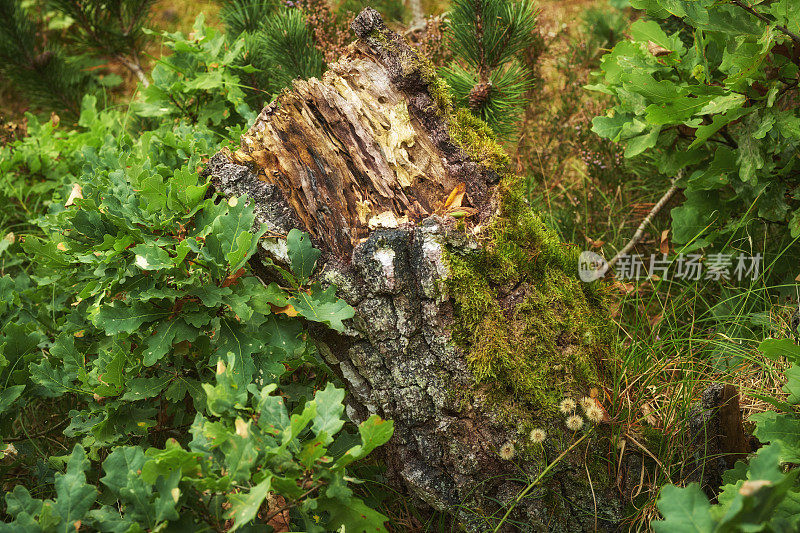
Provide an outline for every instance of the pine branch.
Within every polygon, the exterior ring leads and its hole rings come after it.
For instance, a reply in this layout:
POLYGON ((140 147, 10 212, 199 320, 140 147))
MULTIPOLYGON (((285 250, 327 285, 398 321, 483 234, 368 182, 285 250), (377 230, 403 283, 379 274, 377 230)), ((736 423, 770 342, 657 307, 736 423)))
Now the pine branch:
POLYGON ((72 41, 93 54, 106 57, 121 64, 133 73, 145 87, 150 86, 138 58, 144 43, 143 23, 155 0, 120 0, 113 2, 106 0, 49 0, 52 6, 77 21, 71 35, 72 41))
POLYGON ((257 56, 258 62, 255 66, 269 72, 271 76, 269 90, 275 95, 297 78, 320 77, 324 69, 324 61, 321 53, 316 47, 311 33, 300 10, 284 8, 268 18, 257 37, 258 48, 262 52, 257 56))
POLYGON ((222 5, 220 16, 224 23, 231 37, 237 37, 245 32, 254 33, 262 29, 269 16, 275 12, 279 4, 276 0, 221 0, 222 5))
POLYGON ((536 17, 536 12, 530 0, 515 2, 508 0, 455 0, 450 15, 450 46, 456 61, 443 71, 458 103, 465 106, 488 123, 496 133, 503 137, 511 135, 518 128, 518 117, 524 109, 527 94, 531 86, 531 73, 519 64, 515 56, 532 43, 536 17), (459 59, 472 69, 465 69, 459 63, 459 59))
POLYGON ((81 68, 81 58, 67 56, 63 49, 54 45, 44 46, 41 41, 36 23, 16 0, 0 0, 0 74, 12 81, 31 102, 37 105, 62 112, 65 111, 75 116, 79 113, 82 96, 94 88, 94 79, 81 68))

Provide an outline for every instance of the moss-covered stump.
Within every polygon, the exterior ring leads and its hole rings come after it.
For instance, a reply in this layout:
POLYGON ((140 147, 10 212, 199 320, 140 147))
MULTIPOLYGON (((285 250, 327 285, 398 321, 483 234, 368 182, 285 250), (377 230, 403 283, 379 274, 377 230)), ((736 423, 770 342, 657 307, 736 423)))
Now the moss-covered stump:
MULTIPOLYGON (((550 463, 587 433, 588 419, 580 430, 568 429, 558 406, 565 397, 580 399, 607 382, 611 343, 607 319, 597 287, 577 280, 577 251, 561 243, 526 204, 504 154, 484 124, 452 106, 445 86, 430 65, 385 27, 376 11, 366 8, 351 25, 360 39, 320 80, 299 81, 259 115, 237 152, 217 154, 207 167, 217 190, 227 195, 249 194, 260 220, 271 228, 262 251, 278 262, 286 257, 281 237, 295 226, 309 232, 324 256, 320 280, 333 284, 357 312, 344 334, 319 331, 319 350, 349 389, 349 416, 357 422, 374 413, 394 420, 396 431, 385 452, 389 474, 399 487, 430 506, 453 513, 469 531, 492 531, 509 505, 550 463), (543 443, 531 438, 535 428, 547 433, 543 443)), ((615 531, 620 523, 621 502, 614 487, 606 425, 600 422, 517 503, 502 531, 615 531)))

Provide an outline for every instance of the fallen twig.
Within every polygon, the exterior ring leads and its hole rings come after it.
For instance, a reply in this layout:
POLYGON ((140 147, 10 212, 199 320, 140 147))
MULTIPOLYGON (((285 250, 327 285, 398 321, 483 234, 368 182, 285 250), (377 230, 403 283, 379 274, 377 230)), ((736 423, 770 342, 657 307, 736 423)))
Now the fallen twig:
POLYGON ((607 264, 606 271, 611 270, 617 261, 623 256, 627 255, 639 241, 643 236, 645 228, 650 224, 652 220, 668 202, 677 190, 676 182, 682 177, 682 171, 679 171, 677 176, 671 180, 671 186, 653 207, 640 224, 633 236, 628 242, 607 264))

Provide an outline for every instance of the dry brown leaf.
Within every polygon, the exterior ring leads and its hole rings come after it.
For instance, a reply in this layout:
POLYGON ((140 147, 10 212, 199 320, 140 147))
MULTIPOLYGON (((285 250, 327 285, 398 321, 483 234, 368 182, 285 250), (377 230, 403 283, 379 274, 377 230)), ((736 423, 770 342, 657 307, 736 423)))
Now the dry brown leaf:
POLYGON ((271 518, 268 523, 273 529, 274 533, 283 533, 291 531, 289 510, 285 508, 287 507, 285 499, 281 496, 270 492, 267 497, 267 510, 268 514, 272 514, 273 512, 280 511, 271 518))
POLYGON ((624 282, 620 281, 615 281, 612 285, 612 289, 616 289, 626 294, 629 294, 635 290, 635 286, 631 283, 624 282))
POLYGON ((448 210, 453 208, 457 208, 461 206, 466 190, 466 185, 463 183, 459 183, 453 190, 448 197, 443 207, 444 210, 448 210))
POLYGON ((601 240, 599 240, 595 241, 588 237, 586 237, 587 244, 588 244, 590 248, 597 249, 601 248, 605 243, 605 241, 601 240))
POLYGON ((669 229, 665 229, 667 230, 662 231, 660 239, 660 252, 665 255, 669 253, 670 246, 669 241, 669 229))
POLYGON ((647 47, 648 51, 652 54, 657 57, 662 57, 668 55, 673 52, 659 45, 652 41, 649 41, 647 47))
POLYGON ((658 427, 658 422, 653 414, 653 410, 648 403, 642 403, 641 409, 642 413, 649 424, 654 427, 658 427))
POLYGON ((237 435, 245 439, 249 436, 249 427, 247 423, 241 418, 237 417, 235 420, 235 431, 237 435))
POLYGON ((72 189, 64 206, 65 207, 69 206, 74 205, 74 201, 77 199, 83 199, 82 191, 82 187, 77 183, 72 185, 72 189))
POLYGON ((236 285, 241 277, 246 274, 246 269, 242 268, 238 270, 238 271, 227 276, 221 285, 222 288, 227 287, 232 285, 236 285))
POLYGON ((290 317, 294 317, 298 315, 298 313, 295 309, 291 304, 283 307, 278 307, 271 304, 272 312, 276 314, 285 314, 290 317))
POLYGON ((772 481, 766 480, 746 480, 739 489, 739 493, 747 497, 751 496, 763 488, 767 487, 772 485, 772 481))

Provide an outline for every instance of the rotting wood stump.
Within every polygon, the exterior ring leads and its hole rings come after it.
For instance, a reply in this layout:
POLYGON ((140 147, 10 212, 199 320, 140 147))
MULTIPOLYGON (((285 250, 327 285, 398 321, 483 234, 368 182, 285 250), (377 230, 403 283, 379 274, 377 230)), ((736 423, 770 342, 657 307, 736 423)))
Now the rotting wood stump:
MULTIPOLYGON (((359 39, 321 78, 299 81, 262 111, 236 151, 217 154, 207 166, 215 188, 224 195, 249 195, 259 221, 270 228, 261 251, 275 261, 287 260, 283 236, 293 227, 307 231, 323 254, 319 281, 338 286, 339 295, 357 310, 345 333, 317 331, 319 351, 348 387, 348 415, 357 423, 374 412, 395 422, 395 434, 384 450, 389 476, 398 487, 434 508, 452 513, 470 531, 492 530, 509 505, 534 477, 585 433, 568 429, 558 407, 564 397, 579 399, 608 380, 613 341, 597 284, 583 284, 576 277, 577 253, 558 239, 527 206, 508 160, 484 124, 451 104, 446 85, 438 79, 432 66, 386 28, 377 12, 367 7, 351 24, 359 39), (543 444, 531 441, 531 431, 538 428, 547 432, 543 444)), ((608 426, 601 422, 520 501, 502 527, 503 531, 617 531, 623 507, 608 426)))

